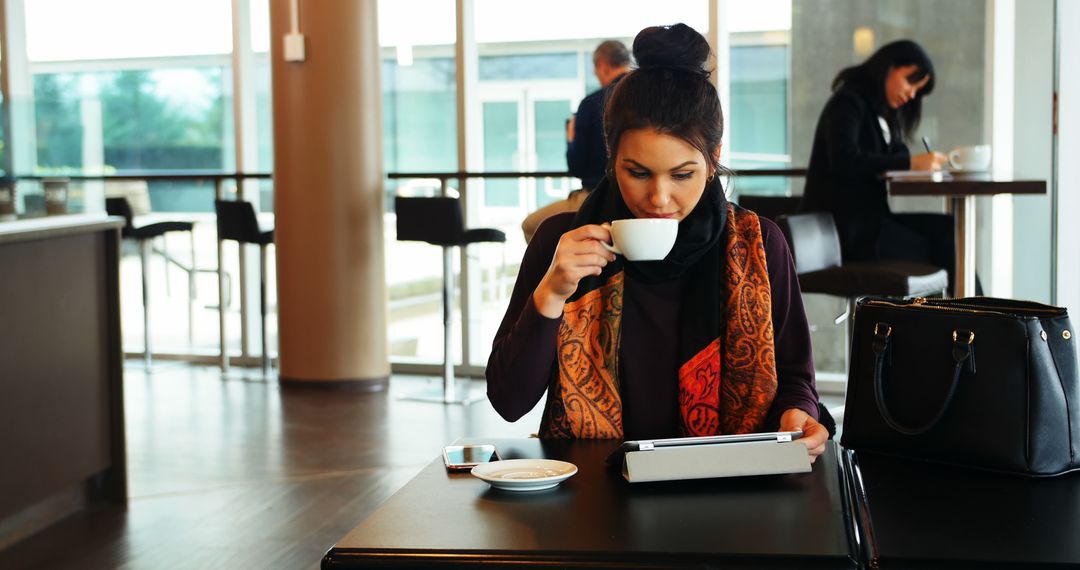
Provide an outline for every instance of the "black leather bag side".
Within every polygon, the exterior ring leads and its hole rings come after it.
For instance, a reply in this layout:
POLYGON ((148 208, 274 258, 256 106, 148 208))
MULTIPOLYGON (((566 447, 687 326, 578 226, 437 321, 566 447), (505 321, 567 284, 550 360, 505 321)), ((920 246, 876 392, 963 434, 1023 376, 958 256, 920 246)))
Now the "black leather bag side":
POLYGON ((1068 469, 1080 469, 1080 366, 1074 333, 1068 316, 1042 319, 1042 325, 1047 334, 1047 343, 1053 362, 1053 367, 1059 384, 1057 388, 1061 391, 1067 411, 1065 424, 1069 456, 1068 469))
MULTIPOLYGON (((917 308, 863 300, 856 311, 842 445, 850 448, 1026 475, 1053 475, 1077 468, 1080 409, 1075 348, 1061 330, 1069 326, 1067 316, 1040 319, 1018 309, 1017 314, 1001 314, 990 311, 917 308), (1040 336, 1045 327, 1048 337, 1055 335, 1062 343, 1044 341, 1040 336), (940 419, 925 431, 907 429, 930 424, 940 412, 940 419), (881 398, 875 398, 874 379, 881 381, 881 398), (953 389, 951 402, 942 410, 953 389), (970 346, 964 344, 970 333, 970 346)), ((990 304, 999 300, 983 298, 977 303, 990 304)))

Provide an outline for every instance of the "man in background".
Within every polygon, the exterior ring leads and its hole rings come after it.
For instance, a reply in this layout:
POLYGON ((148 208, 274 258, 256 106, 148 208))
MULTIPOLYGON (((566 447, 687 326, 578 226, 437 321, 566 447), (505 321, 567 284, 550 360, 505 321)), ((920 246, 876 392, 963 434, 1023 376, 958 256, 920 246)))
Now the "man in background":
POLYGON ((554 214, 567 211, 576 211, 592 189, 604 178, 608 156, 603 131, 603 116, 604 104, 611 90, 620 78, 629 71, 631 60, 630 52, 621 41, 609 40, 600 44, 593 53, 594 73, 601 85, 601 89, 585 97, 580 103, 576 114, 567 121, 567 163, 570 174, 582 180, 582 189, 572 190, 566 199, 554 202, 537 210, 526 217, 521 226, 527 243, 543 220, 554 214))

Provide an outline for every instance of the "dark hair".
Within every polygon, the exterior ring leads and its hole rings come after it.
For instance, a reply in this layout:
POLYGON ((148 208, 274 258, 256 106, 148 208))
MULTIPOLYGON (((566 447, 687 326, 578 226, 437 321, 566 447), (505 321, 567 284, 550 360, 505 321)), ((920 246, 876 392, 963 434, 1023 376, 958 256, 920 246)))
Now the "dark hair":
POLYGON ((628 131, 647 128, 683 139, 702 153, 709 163, 711 174, 718 171, 720 165, 715 163, 714 155, 721 142, 723 133, 723 116, 717 91, 709 79, 711 72, 706 66, 711 53, 709 44, 702 35, 688 26, 681 24, 645 28, 637 35, 633 44, 633 54, 638 66, 616 84, 607 102, 604 117, 605 138, 609 149, 609 172, 613 171, 621 136, 628 131))
POLYGON ((928 55, 918 44, 910 40, 900 40, 884 45, 861 64, 843 69, 835 78, 832 85, 834 91, 846 86, 854 87, 870 98, 877 112, 884 117, 893 131, 898 132, 906 139, 910 139, 919 124, 921 117, 921 99, 932 92, 935 84, 935 75, 933 65, 928 55), (929 75, 929 80, 925 86, 918 90, 914 98, 898 109, 889 108, 885 95, 885 83, 891 68, 915 65, 918 69, 908 77, 909 81, 918 82, 929 75))
POLYGON ((629 66, 631 62, 630 56, 630 52, 622 42, 617 40, 608 40, 603 42, 594 50, 593 57, 594 66, 598 61, 602 60, 612 67, 619 68, 629 66))

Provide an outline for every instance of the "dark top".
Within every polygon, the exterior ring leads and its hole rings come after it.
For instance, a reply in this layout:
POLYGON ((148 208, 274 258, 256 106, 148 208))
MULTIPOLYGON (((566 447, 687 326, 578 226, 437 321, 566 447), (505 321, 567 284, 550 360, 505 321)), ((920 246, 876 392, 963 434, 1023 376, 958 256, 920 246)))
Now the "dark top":
POLYGON ((839 232, 844 259, 849 260, 874 258, 874 244, 883 218, 889 215, 886 185, 883 175, 887 170, 904 170, 910 168, 910 154, 899 132, 892 132, 891 142, 886 143, 879 116, 866 96, 853 87, 844 87, 834 93, 825 106, 817 126, 805 186, 801 211, 830 211, 833 215, 839 232))
POLYGON ((590 190, 596 187, 605 175, 607 163, 607 150, 604 137, 603 124, 604 103, 611 91, 624 74, 617 77, 605 87, 588 95, 580 102, 574 121, 574 141, 568 142, 566 156, 569 174, 581 179, 583 187, 590 190))
MULTIPOLYGON (((672 437, 679 436, 678 367, 678 317, 686 278, 654 284, 636 281, 626 272, 622 327, 622 342, 619 352, 619 384, 623 407, 624 436, 628 439, 672 437)), ((487 367, 488 396, 494 408, 508 421, 515 421, 536 406, 551 381, 556 359, 558 331, 562 318, 548 319, 537 312, 532 295, 551 263, 559 238, 570 226, 575 213, 563 213, 550 217, 541 225, 525 253, 508 309, 497 333, 487 367)), ((778 393, 766 421, 766 431, 776 430, 782 412, 797 407, 818 418, 818 412, 811 344, 799 286, 786 239, 772 220, 760 219, 771 287, 778 393)))

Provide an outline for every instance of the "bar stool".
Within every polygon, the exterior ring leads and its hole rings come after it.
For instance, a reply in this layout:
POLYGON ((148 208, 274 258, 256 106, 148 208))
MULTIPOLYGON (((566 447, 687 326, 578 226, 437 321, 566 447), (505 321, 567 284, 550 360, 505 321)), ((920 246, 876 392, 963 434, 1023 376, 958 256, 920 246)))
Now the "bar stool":
MULTIPOLYGON (((264 376, 270 373, 270 364, 266 323, 267 315, 267 247, 274 242, 274 229, 262 230, 259 226, 255 210, 250 202, 215 200, 215 207, 217 218, 218 240, 235 240, 242 247, 244 243, 257 244, 260 249, 260 316, 262 359, 262 369, 264 376)), ((224 302, 219 302, 220 309, 224 314, 225 308, 224 302)))
POLYGON ((152 253, 151 243, 153 239, 171 232, 189 232, 191 237, 191 269, 188 273, 189 297, 188 301, 189 333, 193 323, 194 279, 195 257, 194 222, 172 221, 159 222, 141 226, 134 226, 132 209, 126 198, 106 198, 106 210, 109 215, 123 217, 126 221, 121 233, 122 237, 135 240, 139 247, 142 276, 142 297, 144 312, 144 363, 148 370, 152 363, 151 338, 151 312, 149 300, 149 258, 152 253))
POLYGON ((421 241, 442 247, 443 259, 442 279, 443 283, 442 299, 444 334, 443 395, 441 399, 422 397, 410 398, 426 401, 435 401, 445 403, 470 403, 469 399, 458 399, 455 392, 455 381, 452 352, 452 302, 454 291, 452 280, 452 247, 466 247, 472 243, 490 242, 505 243, 506 233, 494 228, 466 229, 462 212, 458 199, 450 197, 397 197, 395 200, 397 240, 402 241, 421 241))
MULTIPOLYGON (((790 244, 802 293, 819 293, 846 298, 845 311, 834 320, 837 325, 846 322, 844 356, 844 365, 847 372, 853 331, 853 319, 855 304, 860 296, 876 296, 906 298, 925 296, 946 296, 948 277, 944 269, 932 265, 898 260, 874 260, 842 263, 839 236, 832 214, 827 212, 810 212, 806 213, 780 216, 775 220, 790 244)), ((843 406, 831 410, 842 422, 843 406)))

